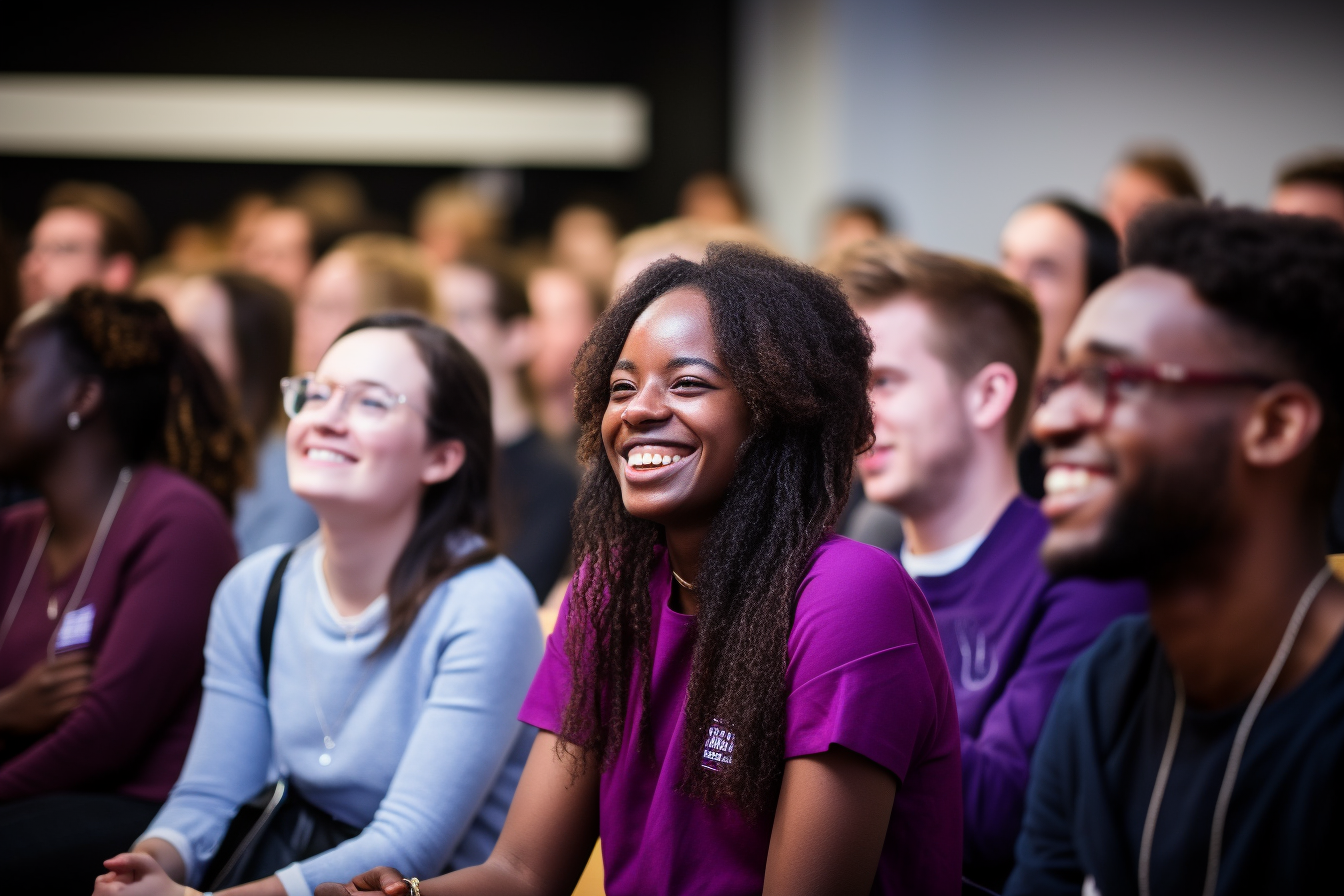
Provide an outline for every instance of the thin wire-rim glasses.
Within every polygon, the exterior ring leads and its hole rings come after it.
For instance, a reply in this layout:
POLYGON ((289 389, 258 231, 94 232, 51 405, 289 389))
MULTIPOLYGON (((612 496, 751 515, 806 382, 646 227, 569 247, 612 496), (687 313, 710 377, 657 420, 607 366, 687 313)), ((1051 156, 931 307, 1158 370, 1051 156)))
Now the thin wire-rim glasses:
POLYGON ((338 414, 349 413, 352 419, 359 419, 369 422, 380 422, 399 406, 405 406, 428 420, 430 416, 403 393, 398 393, 381 383, 362 381, 346 384, 331 383, 317 379, 314 373, 302 376, 286 377, 281 380, 282 404, 288 417, 294 419, 305 413, 319 411, 327 407, 329 402, 339 394, 338 414))

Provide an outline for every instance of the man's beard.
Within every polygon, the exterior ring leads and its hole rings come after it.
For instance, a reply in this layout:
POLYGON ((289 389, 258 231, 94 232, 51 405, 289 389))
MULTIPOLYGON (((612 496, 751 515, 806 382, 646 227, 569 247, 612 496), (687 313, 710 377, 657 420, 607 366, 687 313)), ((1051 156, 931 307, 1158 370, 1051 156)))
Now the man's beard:
POLYGON ((1206 428, 1180 457, 1152 458, 1133 486, 1119 494, 1097 542, 1080 548, 1042 553, 1043 563, 1052 574, 1061 577, 1081 576, 1107 580, 1138 578, 1151 583, 1174 575, 1204 547, 1225 535, 1229 520, 1227 491, 1234 433, 1232 421, 1222 421, 1206 428))

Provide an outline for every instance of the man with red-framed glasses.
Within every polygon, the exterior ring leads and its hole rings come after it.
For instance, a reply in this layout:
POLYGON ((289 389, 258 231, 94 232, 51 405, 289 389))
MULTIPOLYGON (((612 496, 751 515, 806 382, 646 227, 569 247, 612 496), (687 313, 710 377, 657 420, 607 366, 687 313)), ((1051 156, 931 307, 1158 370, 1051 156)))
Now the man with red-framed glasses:
POLYGON ((1325 561, 1324 518, 1344 448, 1344 234, 1329 223, 1179 203, 1149 212, 1129 231, 1129 268, 1091 299, 1065 340, 1063 373, 1045 382, 1032 430, 1045 447, 1047 497, 1041 507, 1052 524, 1041 557, 1056 574, 1143 578, 1150 590, 1149 614, 1119 621, 1072 667, 1060 688, 1035 754, 1025 819, 1009 894, 1240 894, 1338 891, 1337 846, 1344 838, 1344 586, 1334 580, 1325 561))

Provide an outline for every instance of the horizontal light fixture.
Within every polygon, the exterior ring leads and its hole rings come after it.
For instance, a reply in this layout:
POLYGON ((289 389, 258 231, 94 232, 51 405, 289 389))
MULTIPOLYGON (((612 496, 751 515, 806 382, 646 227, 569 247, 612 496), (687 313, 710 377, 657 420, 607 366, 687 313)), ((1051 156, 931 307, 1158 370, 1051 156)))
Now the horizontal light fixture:
POLYGON ((639 92, 628 87, 414 81, 260 78, 0 75, 0 152, 11 154, 220 161, 623 168, 638 165, 648 152, 648 104, 639 92))

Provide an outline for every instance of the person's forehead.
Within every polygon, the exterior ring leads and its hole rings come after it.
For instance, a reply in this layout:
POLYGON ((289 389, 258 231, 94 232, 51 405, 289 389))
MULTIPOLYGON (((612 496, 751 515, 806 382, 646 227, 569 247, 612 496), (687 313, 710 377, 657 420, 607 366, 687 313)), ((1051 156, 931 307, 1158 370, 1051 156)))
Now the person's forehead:
POLYGON ((363 381, 380 383, 421 401, 427 394, 429 375, 410 337, 403 331, 379 328, 370 328, 354 332, 336 341, 322 358, 317 371, 317 377, 339 383, 363 381))
POLYGON ((96 214, 85 209, 73 207, 57 207, 44 213, 34 228, 34 238, 99 238, 101 234, 101 222, 96 214))
POLYGON ((477 311, 487 308, 493 300, 493 283, 490 275, 484 271, 464 266, 453 266, 443 270, 439 276, 437 285, 445 302, 455 311, 477 311))
POLYGON ((1013 216, 1004 230, 1002 238, 1002 248, 1006 253, 1037 254, 1080 254, 1084 247, 1085 238, 1076 223, 1060 210, 1049 205, 1039 204, 1022 209, 1013 216))
POLYGON ((1189 282, 1178 274, 1155 268, 1137 268, 1126 271, 1103 287, 1087 302, 1066 339, 1064 352, 1071 357, 1085 353, 1092 347, 1104 346, 1122 355, 1145 361, 1163 361, 1195 365, 1224 363, 1235 352, 1237 344, 1227 322, 1198 296, 1189 282))
POLYGON ((925 346, 933 328, 937 325, 926 301, 911 293, 890 298, 880 303, 858 309, 858 315, 868 326, 873 340, 875 358, 890 351, 909 352, 912 348, 925 346))
POLYGON ((697 289, 679 288, 656 298, 637 318, 627 337, 623 357, 637 345, 657 351, 679 354, 692 352, 711 361, 717 353, 707 298, 697 289))

